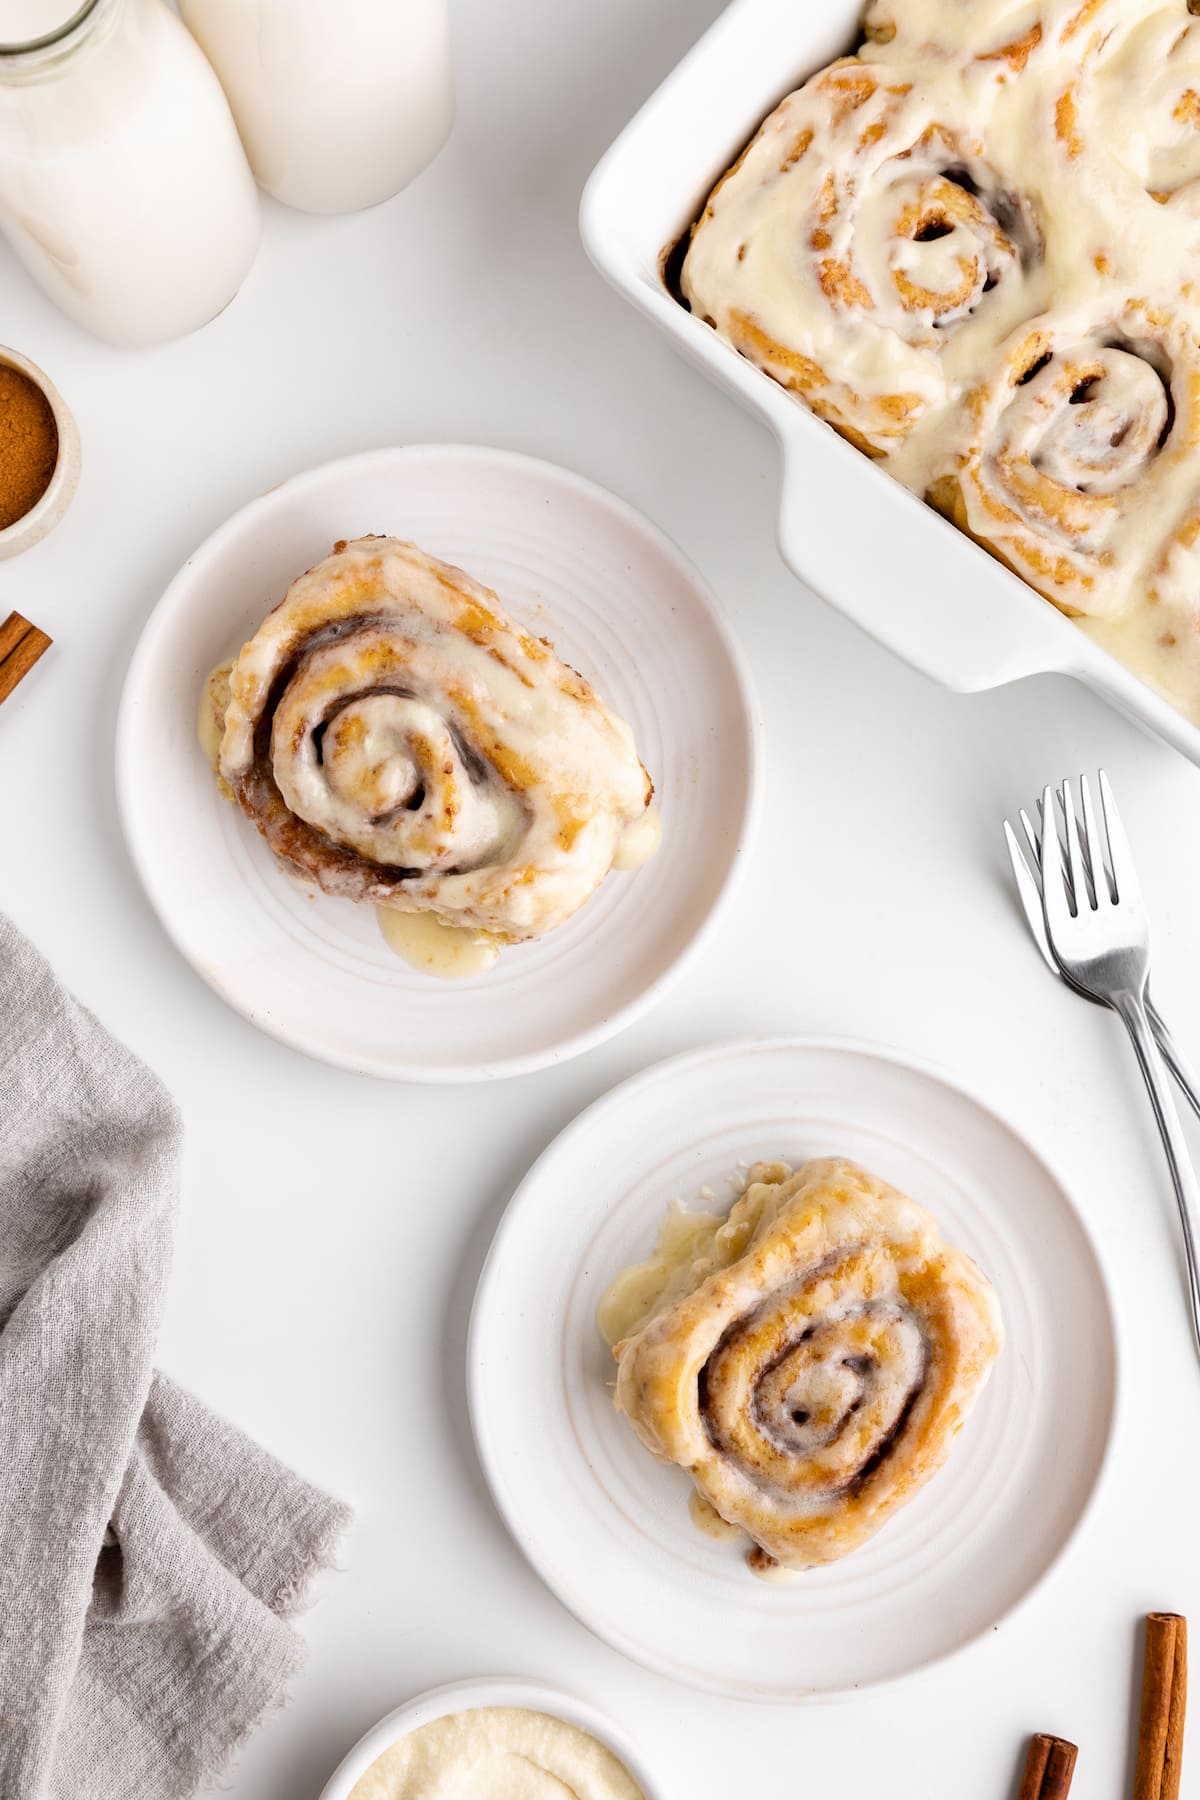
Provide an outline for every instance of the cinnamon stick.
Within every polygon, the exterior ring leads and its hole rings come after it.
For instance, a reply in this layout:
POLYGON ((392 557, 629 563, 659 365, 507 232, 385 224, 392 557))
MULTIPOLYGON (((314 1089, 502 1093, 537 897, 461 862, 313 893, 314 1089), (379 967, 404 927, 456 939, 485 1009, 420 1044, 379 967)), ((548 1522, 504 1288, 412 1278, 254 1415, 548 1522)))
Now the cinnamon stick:
POLYGON ((0 627, 0 661, 4 660, 31 628, 30 622, 15 611, 10 613, 0 627))
POLYGON ((1187 1693, 1187 1619, 1177 1614, 1152 1613, 1147 1616, 1143 1682, 1133 1800, 1179 1800, 1187 1693))
POLYGON ((50 646, 52 641, 48 635, 17 613, 13 611, 0 627, 0 702, 7 698, 36 662, 50 646))
POLYGON ((1068 1741, 1052 1735, 1039 1733, 1032 1736, 1018 1800, 1066 1800, 1072 1781, 1078 1752, 1076 1746, 1068 1741))

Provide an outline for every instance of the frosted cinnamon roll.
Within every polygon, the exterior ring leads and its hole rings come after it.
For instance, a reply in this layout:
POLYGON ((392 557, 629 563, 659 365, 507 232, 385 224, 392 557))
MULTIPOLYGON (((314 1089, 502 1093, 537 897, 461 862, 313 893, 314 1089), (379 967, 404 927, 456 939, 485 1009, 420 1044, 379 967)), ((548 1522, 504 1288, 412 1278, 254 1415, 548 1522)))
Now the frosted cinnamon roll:
POLYGON ((947 63, 980 73, 992 72, 1001 82, 1065 56, 1078 64, 1099 47, 1123 7, 1128 10, 1133 0, 873 0, 866 12, 865 33, 872 45, 886 46, 890 57, 908 56, 935 63, 947 63))
POLYGON ((994 339, 1031 308, 1021 294, 1029 272, 1041 259, 1040 235, 1032 213, 991 166, 972 131, 947 122, 929 91, 849 57, 816 75, 772 113, 732 170, 717 184, 692 232, 680 275, 681 292, 691 308, 742 354, 795 393, 858 447, 877 457, 894 449, 927 411, 947 398, 943 358, 952 339, 991 314, 994 339))
POLYGON ((1167 305, 1139 299, 1044 316, 1013 336, 963 403, 967 432, 952 469, 932 482, 930 500, 1064 611, 1110 618, 1124 611, 1147 546, 1162 541, 1200 441, 1200 349, 1192 324, 1167 305))
POLYGON ((551 648, 506 617, 496 596, 460 571, 395 538, 370 537, 337 545, 332 554, 296 580, 229 668, 216 759, 218 774, 283 865, 331 895, 488 934, 499 943, 531 939, 561 923, 582 906, 613 866, 653 847, 647 823, 652 788, 628 727, 551 648))
POLYGON ((1185 0, 1148 0, 1124 8, 1120 24, 1108 37, 1101 56, 1090 63, 1075 88, 1075 103, 1081 114, 1076 137, 1081 144, 1089 136, 1096 153, 1116 160, 1154 200, 1165 203, 1184 196, 1192 207, 1200 203, 1195 185, 1200 181, 1200 19, 1192 14, 1185 0))
POLYGON ((613 1346, 618 1365, 616 1403, 648 1450, 686 1469, 706 1505, 753 1540, 752 1566, 800 1570, 837 1560, 868 1540, 942 1466, 1003 1345, 997 1296, 972 1259, 942 1242, 927 1211, 849 1160, 830 1158, 809 1163, 793 1174, 782 1164, 758 1164, 727 1220, 676 1213, 664 1233, 665 1254, 620 1276, 601 1304, 600 1323, 607 1336, 629 1325, 613 1346))
POLYGON ((1200 495, 1193 494, 1176 528, 1152 551, 1137 579, 1138 603, 1116 617, 1080 620, 1088 635, 1116 656, 1172 705, 1194 718, 1200 719, 1200 495))

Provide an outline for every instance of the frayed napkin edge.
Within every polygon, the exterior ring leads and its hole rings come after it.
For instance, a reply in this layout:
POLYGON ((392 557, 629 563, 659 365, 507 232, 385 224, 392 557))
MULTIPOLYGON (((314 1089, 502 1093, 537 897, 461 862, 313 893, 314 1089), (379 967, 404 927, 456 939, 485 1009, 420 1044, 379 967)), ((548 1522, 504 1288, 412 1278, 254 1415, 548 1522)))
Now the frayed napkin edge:
POLYGON ((347 1503, 330 1500, 329 1515, 323 1528, 299 1550, 294 1567, 276 1590, 270 1609, 285 1618, 294 1618, 310 1610, 316 1600, 312 1590, 317 1578, 326 1571, 342 1572, 343 1566, 339 1559, 343 1543, 353 1523, 354 1511, 347 1503))
MULTIPOLYGON (((244 1722, 215 1762, 198 1768, 163 1796, 163 1800, 190 1800, 199 1792, 226 1789, 233 1778, 235 1766, 248 1744, 273 1714, 284 1711, 292 1701, 291 1688, 307 1663, 309 1648, 298 1632, 293 1632, 292 1655, 275 1692, 244 1722)), ((321 1574, 345 1572, 339 1559, 343 1542, 354 1521, 354 1511, 347 1503, 330 1501, 330 1515, 322 1530, 299 1552, 294 1569, 279 1588, 270 1609, 285 1620, 297 1617, 310 1609, 316 1600, 312 1590, 321 1574)))

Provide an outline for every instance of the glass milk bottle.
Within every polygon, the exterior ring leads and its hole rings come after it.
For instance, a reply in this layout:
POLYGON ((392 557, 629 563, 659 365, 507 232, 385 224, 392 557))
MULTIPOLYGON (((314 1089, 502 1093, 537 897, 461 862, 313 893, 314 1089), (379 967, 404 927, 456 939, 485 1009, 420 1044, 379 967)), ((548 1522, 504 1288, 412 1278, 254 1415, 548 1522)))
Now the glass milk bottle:
POLYGON ((260 230, 258 195, 223 92, 205 58, 176 16, 157 0, 0 0, 0 226, 32 274, 63 311, 97 336, 118 344, 143 345, 174 338, 201 326, 234 296, 254 258, 260 230))
POLYGON ((347 212, 370 206, 398 192, 432 160, 450 132, 454 109, 447 0, 179 0, 181 14, 210 60, 225 88, 254 172, 265 190, 286 204, 315 213, 347 212))

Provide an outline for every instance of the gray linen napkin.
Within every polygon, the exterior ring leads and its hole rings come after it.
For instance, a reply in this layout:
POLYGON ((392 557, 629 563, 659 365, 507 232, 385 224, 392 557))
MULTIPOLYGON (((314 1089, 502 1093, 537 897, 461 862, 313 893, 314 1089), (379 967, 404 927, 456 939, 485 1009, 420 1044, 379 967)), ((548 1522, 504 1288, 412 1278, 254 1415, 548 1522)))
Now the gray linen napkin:
POLYGON ((61 988, 37 950, 0 914, 0 1800, 180 1800, 217 1775, 265 1710, 280 1702, 304 1649, 288 1618, 314 1572, 329 1562, 349 1511, 303 1481, 151 1368, 177 1206, 180 1122, 157 1079, 61 988))

